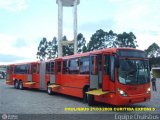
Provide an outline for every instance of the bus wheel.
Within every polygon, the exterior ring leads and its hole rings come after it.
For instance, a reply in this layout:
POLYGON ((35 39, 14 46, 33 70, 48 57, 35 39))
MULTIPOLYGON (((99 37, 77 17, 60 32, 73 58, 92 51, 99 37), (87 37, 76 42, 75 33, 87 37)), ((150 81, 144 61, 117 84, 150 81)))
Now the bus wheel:
POLYGON ((23 90, 23 82, 21 80, 19 83, 19 89, 22 90, 23 90))
POLYGON ((19 81, 16 81, 15 84, 15 88, 18 89, 19 87, 19 81))
POLYGON ((51 95, 53 94, 52 89, 51 87, 47 87, 47 92, 50 96, 51 95))
POLYGON ((87 98, 88 94, 86 93, 88 89, 89 88, 83 90, 83 102, 85 103, 89 102, 87 100, 88 96, 87 98))
MULTIPOLYGON (((87 94, 87 101, 89 106, 92 106, 94 103, 94 96, 90 94, 87 94)), ((89 89, 88 90, 89 92, 89 89)))
POLYGON ((16 82, 18 81, 14 81, 14 88, 16 88, 16 82))

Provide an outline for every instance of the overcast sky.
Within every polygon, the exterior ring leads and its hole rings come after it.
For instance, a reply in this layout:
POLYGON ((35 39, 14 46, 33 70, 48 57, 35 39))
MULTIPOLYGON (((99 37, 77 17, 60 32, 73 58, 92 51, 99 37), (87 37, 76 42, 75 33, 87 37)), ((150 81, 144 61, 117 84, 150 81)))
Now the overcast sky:
MULTIPOLYGON (((58 37, 57 36, 57 19, 58 7, 55 0, 0 0, 0 64, 6 64, 18 62, 36 60, 36 54, 38 45, 40 40, 44 37, 51 41, 54 36, 58 37)), ((160 7, 160 0, 80 0, 80 4, 78 6, 78 33, 82 33, 88 42, 93 33, 95 33, 97 29, 102 29, 106 31, 113 30, 115 33, 132 32, 136 35, 139 47, 138 48, 143 50, 148 48, 148 46, 155 42, 160 46, 160 13, 159 15, 160 7)), ((68 39, 73 39, 73 27, 72 23, 73 19, 72 17, 73 13, 72 8, 64 8, 64 35, 66 35, 68 39)))

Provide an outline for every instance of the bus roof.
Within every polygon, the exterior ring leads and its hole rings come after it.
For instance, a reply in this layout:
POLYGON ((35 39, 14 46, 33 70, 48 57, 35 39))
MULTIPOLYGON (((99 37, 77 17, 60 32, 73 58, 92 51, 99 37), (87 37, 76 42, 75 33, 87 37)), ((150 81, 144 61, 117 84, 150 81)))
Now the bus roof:
POLYGON ((22 65, 29 64, 40 63, 40 61, 33 61, 31 62, 24 62, 12 64, 8 65, 9 66, 22 65))
POLYGON ((81 57, 89 56, 91 54, 98 54, 106 52, 111 53, 116 53, 118 49, 119 50, 134 50, 141 51, 143 50, 139 50, 134 48, 107 48, 105 49, 97 50, 84 53, 72 55, 62 57, 58 58, 54 58, 57 59, 61 59, 59 58, 64 59, 68 59, 72 58, 81 57))

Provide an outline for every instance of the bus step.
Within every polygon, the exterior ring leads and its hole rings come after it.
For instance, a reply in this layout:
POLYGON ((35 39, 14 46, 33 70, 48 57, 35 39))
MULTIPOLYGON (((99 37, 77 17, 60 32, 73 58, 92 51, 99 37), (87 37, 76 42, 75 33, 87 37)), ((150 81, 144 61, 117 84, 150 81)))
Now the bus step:
POLYGON ((95 89, 97 90, 92 90, 85 93, 98 96, 103 95, 108 93, 110 92, 106 91, 105 92, 101 90, 103 89, 95 89))
POLYGON ((25 85, 32 85, 36 83, 37 82, 26 82, 25 85))
POLYGON ((12 81, 8 80, 7 79, 6 83, 12 83, 12 81))
POLYGON ((61 86, 59 85, 54 84, 52 85, 47 86, 51 88, 57 88, 61 86))

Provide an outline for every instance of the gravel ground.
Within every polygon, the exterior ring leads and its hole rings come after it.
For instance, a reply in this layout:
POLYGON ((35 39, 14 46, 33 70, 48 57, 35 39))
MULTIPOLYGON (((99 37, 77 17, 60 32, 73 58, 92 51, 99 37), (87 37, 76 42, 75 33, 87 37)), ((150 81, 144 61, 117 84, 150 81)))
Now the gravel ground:
MULTIPOLYGON (((133 104, 135 105, 123 106, 125 107, 129 107, 134 108, 141 107, 154 108, 157 110, 151 111, 132 112, 125 112, 105 111, 96 111, 98 110, 92 111, 80 111, 82 112, 76 111, 65 111, 65 108, 71 107, 76 108, 84 108, 91 109, 87 104, 83 103, 82 99, 77 98, 58 94, 49 96, 46 92, 42 91, 30 90, 20 90, 16 89, 15 90, 13 86, 6 85, 4 80, 0 79, 0 114, 19 114, 17 115, 24 114, 35 114, 33 115, 40 114, 56 114, 58 115, 63 114, 67 114, 72 115, 72 117, 76 114, 80 114, 80 116, 84 116, 90 114, 92 114, 97 115, 93 118, 100 116, 98 115, 101 114, 101 118, 103 118, 102 116, 106 114, 115 114, 113 115, 120 114, 155 114, 160 113, 160 79, 157 79, 157 92, 152 92, 152 98, 150 101, 143 103, 133 104)), ((97 104, 93 107, 103 108, 101 107, 110 108, 115 108, 115 106, 108 105, 100 103, 95 103, 97 104)), ((92 117, 94 116, 90 116, 89 119, 92 117)), ((106 118, 105 115, 104 118, 106 118)))

